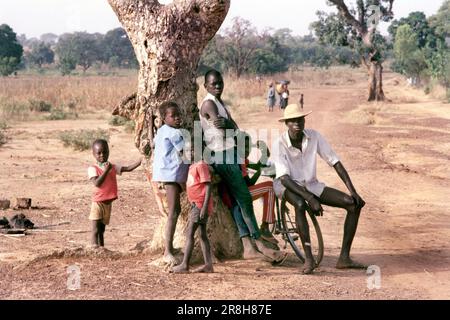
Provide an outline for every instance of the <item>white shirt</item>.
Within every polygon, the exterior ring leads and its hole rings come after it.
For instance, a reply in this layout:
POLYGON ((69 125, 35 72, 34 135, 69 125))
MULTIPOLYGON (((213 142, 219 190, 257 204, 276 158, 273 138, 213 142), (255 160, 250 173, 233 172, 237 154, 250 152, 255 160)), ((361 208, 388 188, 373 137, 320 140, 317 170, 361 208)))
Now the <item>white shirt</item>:
POLYGON ((275 163, 276 171, 276 179, 288 174, 295 182, 304 187, 310 192, 319 197, 323 191, 325 184, 318 181, 316 173, 316 160, 317 154, 331 166, 333 166, 340 161, 338 157, 327 142, 320 133, 312 129, 305 129, 302 142, 302 151, 292 145, 288 132, 284 133, 275 141, 273 159, 275 163))
MULTIPOLYGON (((202 116, 200 111, 200 119, 202 128, 204 132, 204 139, 207 147, 211 150, 215 152, 221 152, 230 149, 234 147, 234 130, 229 130, 219 129, 215 127, 212 120, 208 120, 202 116)), ((208 100, 212 101, 216 104, 218 111, 219 116, 224 118, 229 119, 229 112, 226 106, 220 103, 217 98, 212 95, 213 94, 208 93, 204 99, 202 103, 208 100)), ((201 110, 201 104, 200 107, 201 110)))

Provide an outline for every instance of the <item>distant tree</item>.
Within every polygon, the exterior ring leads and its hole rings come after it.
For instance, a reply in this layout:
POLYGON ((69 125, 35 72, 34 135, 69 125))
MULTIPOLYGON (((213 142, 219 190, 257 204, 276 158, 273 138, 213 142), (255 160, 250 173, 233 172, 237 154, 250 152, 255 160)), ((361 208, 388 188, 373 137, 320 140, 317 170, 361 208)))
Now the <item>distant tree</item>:
POLYGON ((385 97, 382 85, 383 55, 386 49, 386 44, 384 39, 380 34, 376 32, 376 25, 372 25, 378 18, 383 21, 388 21, 392 19, 393 15, 392 9, 394 0, 357 0, 355 10, 350 10, 344 0, 328 0, 329 4, 334 5, 338 11, 337 15, 333 13, 329 15, 319 12, 318 14, 319 20, 311 25, 312 28, 322 43, 344 46, 351 46, 358 53, 361 63, 366 66, 369 74, 368 97, 369 101, 377 101, 384 100, 385 97), (378 8, 375 12, 374 8, 378 8))
POLYGON ((8 25, 2 24, 0 27, 0 76, 7 76, 11 74, 16 70, 19 65, 21 61, 21 57, 23 53, 22 45, 17 41, 16 34, 8 25))
POLYGON ((103 39, 102 52, 103 57, 103 61, 111 65, 115 65, 119 67, 134 68, 138 68, 138 65, 134 50, 128 36, 123 28, 117 28, 107 32, 103 39))
POLYGON ((211 39, 206 47, 203 52, 200 60, 198 69, 197 71, 199 75, 203 75, 210 69, 214 69, 218 70, 222 72, 227 72, 227 65, 221 54, 220 55, 218 47, 223 47, 223 45, 217 45, 220 43, 225 42, 224 37, 219 34, 216 34, 213 39, 211 39))
POLYGON ((217 52, 221 58, 225 61, 227 65, 235 75, 238 78, 249 69, 258 43, 258 35, 256 30, 249 21, 235 16, 231 28, 227 28, 224 33, 223 41, 217 42, 217 52))
POLYGON ((398 20, 394 20, 389 27, 388 31, 392 39, 393 44, 394 43, 398 27, 404 25, 408 25, 416 36, 418 48, 423 48, 427 46, 433 48, 437 47, 437 39, 433 28, 429 24, 425 14, 422 12, 418 11, 410 13, 407 17, 398 20))
POLYGON ((40 36, 40 40, 46 44, 51 45, 57 44, 56 43, 58 39, 58 35, 51 33, 45 33, 40 36))
POLYGON ((403 74, 414 79, 414 85, 420 85, 420 77, 427 68, 426 60, 423 52, 420 48, 417 34, 412 29, 407 23, 398 27, 395 38, 394 49, 394 54, 397 66, 403 74))
POLYGON ((450 0, 444 0, 440 8, 437 13, 429 18, 429 23, 431 27, 435 29, 435 34, 444 39, 450 39, 450 0))
POLYGON ((78 32, 70 34, 65 34, 61 35, 57 44, 55 50, 59 58, 60 63, 59 66, 65 68, 74 64, 81 66, 84 72, 93 65, 93 63, 99 60, 101 55, 100 52, 100 44, 103 36, 99 34, 91 34, 84 32, 78 32))
POLYGON ((72 71, 76 69, 77 64, 77 60, 69 53, 63 53, 59 58, 59 62, 58 67, 62 75, 69 75, 72 71))
POLYGON ((46 43, 41 41, 42 42, 37 43, 32 47, 31 51, 26 54, 26 58, 27 62, 39 68, 40 69, 41 68, 43 64, 50 64, 54 62, 54 53, 49 44, 46 43))

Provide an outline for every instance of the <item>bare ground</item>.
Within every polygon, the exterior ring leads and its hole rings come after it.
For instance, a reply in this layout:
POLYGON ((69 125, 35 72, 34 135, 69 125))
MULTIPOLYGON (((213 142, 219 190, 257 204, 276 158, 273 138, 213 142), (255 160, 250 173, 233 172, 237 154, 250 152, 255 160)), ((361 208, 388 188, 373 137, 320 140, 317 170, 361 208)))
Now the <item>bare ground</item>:
MULTIPOLYGON (((367 203, 362 214, 352 253, 355 258, 368 264, 379 266, 381 271, 381 289, 367 288, 368 275, 362 270, 338 270, 334 268, 339 253, 343 230, 344 212, 325 206, 325 215, 319 219, 325 242, 325 258, 313 276, 301 275, 299 261, 288 246, 289 258, 282 266, 274 267, 263 261, 234 260, 217 263, 213 274, 174 275, 148 264, 159 257, 130 251, 138 242, 151 238, 159 216, 153 196, 141 170, 126 174, 119 178, 120 198, 114 203, 112 220, 104 237, 108 251, 98 252, 84 249, 89 242, 89 213, 91 185, 86 180, 86 168, 92 161, 91 152, 76 152, 62 147, 56 135, 63 129, 108 128, 105 120, 50 121, 18 123, 7 131, 12 140, 0 148, 0 198, 31 197, 35 208, 23 211, 9 209, 0 213, 8 217, 22 211, 38 226, 56 225, 20 238, 0 236, 0 299, 450 299, 450 204, 447 197, 450 185, 449 161, 450 147, 450 126, 449 105, 425 96, 421 91, 410 89, 394 74, 387 74, 385 88, 392 102, 372 105, 364 104, 365 83, 314 87, 291 86, 291 96, 295 100, 300 91, 305 94, 306 108, 315 111, 307 119, 307 127, 316 128, 331 142, 351 176, 354 184, 367 203), (67 290, 68 278, 67 267, 77 265, 82 273, 80 290, 67 290)), ((111 161, 128 163, 139 157, 131 135, 111 127, 111 161)), ((271 128, 284 129, 276 120, 281 112, 265 113, 262 100, 261 111, 238 121, 243 128, 260 128, 263 122, 271 128)), ((346 190, 333 170, 319 160, 319 177, 330 186, 346 190)))

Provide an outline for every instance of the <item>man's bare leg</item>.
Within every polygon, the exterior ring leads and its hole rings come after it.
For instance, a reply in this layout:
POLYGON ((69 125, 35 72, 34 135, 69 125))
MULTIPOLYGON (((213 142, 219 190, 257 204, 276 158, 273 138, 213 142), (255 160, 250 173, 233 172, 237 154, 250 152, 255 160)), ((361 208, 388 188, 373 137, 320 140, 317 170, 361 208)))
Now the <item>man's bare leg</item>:
POLYGON ((364 269, 368 267, 361 263, 355 261, 350 258, 350 252, 353 240, 357 229, 361 208, 357 208, 352 197, 338 190, 332 188, 326 187, 320 197, 321 203, 331 206, 346 209, 347 213, 344 225, 344 233, 341 251, 335 268, 342 269, 349 268, 364 269))

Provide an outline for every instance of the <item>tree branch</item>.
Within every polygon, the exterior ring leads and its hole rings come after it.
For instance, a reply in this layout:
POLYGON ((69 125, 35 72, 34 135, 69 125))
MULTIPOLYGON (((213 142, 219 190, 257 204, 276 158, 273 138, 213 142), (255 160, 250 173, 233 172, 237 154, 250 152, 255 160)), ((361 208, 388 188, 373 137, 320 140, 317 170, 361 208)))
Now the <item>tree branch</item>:
POLYGON ((344 1, 345 0, 328 0, 336 6, 338 10, 344 17, 360 34, 361 36, 364 32, 363 27, 360 23, 350 12, 347 6, 344 1))
POLYGON ((112 8, 122 25, 129 31, 134 30, 135 27, 132 25, 127 25, 130 23, 134 23, 138 17, 147 18, 149 17, 146 15, 142 15, 142 12, 156 12, 161 5, 158 0, 108 0, 108 2, 112 8))

